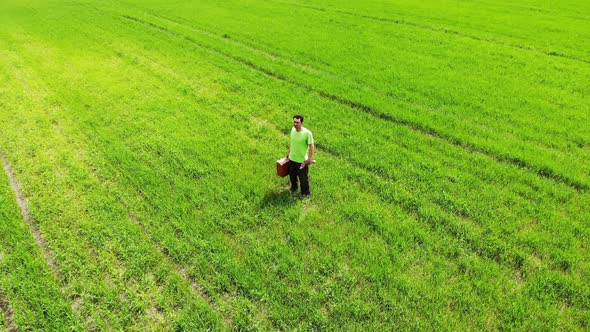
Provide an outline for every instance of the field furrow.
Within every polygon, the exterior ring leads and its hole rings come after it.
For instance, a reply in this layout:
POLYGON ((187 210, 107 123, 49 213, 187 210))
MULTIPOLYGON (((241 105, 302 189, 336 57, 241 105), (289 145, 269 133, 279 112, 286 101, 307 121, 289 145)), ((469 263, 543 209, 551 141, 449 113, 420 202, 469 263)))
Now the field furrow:
POLYGON ((40 231, 31 216, 26 197, 24 195, 22 189, 14 172, 11 164, 2 151, 0 146, 0 159, 2 162, 4 171, 9 180, 11 189, 16 197, 16 202, 21 212, 22 217, 29 228, 29 230, 36 244, 40 250, 49 269, 56 277, 56 279, 60 279, 60 270, 56 260, 55 255, 50 249, 44 236, 40 231))
MULTIPOLYGON (((5 330, 11 332, 17 332, 18 329, 14 320, 14 311, 11 306, 7 299, 6 295, 2 289, 0 289, 0 308, 1 312, 0 319, 0 326, 5 330)), ((2 259, 4 259, 4 253, 2 253, 2 259)))
MULTIPOLYGON (((158 249, 174 266, 177 273, 190 282, 191 287, 195 293, 199 294, 199 296, 206 300, 211 307, 218 311, 217 305, 211 294, 199 284, 190 276, 184 267, 180 265, 168 254, 168 250, 155 240, 132 212, 130 212, 129 217, 133 223, 137 224, 141 228, 146 236, 155 244, 158 249)), ((226 313, 223 318, 227 327, 232 326, 233 324, 232 319, 226 313)))
POLYGON ((298 7, 326 13, 332 12, 340 15, 351 16, 357 18, 372 20, 379 22, 385 22, 400 25, 404 25, 415 28, 441 33, 453 35, 474 40, 498 45, 502 46, 506 46, 522 50, 537 52, 547 56, 561 57, 567 59, 579 61, 586 64, 590 64, 590 59, 580 57, 576 55, 559 53, 554 51, 550 51, 539 49, 535 47, 521 44, 512 43, 488 37, 481 36, 447 28, 419 23, 399 18, 398 19, 369 15, 355 13, 342 10, 338 10, 322 7, 318 7, 295 3, 279 1, 273 1, 277 3, 298 7))
POLYGON ((77 325, 70 309, 64 299, 56 280, 55 271, 48 268, 47 262, 44 255, 46 248, 40 247, 33 238, 26 223, 18 213, 15 196, 9 187, 7 178, 3 173, 0 197, 2 204, 0 215, 3 221, 0 231, 0 241, 2 248, 0 255, 0 269, 2 273, 0 280, 0 305, 8 331, 54 329, 62 329, 66 327, 74 329, 77 325))

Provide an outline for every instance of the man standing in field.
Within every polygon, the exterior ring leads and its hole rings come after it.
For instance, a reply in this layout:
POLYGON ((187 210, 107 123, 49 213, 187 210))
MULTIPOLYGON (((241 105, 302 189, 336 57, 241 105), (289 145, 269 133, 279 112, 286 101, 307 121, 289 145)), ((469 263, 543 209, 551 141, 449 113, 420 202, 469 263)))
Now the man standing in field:
POLYGON ((289 159, 289 173, 291 185, 291 192, 294 193, 298 190, 298 180, 300 181, 301 193, 304 196, 309 196, 310 194, 308 173, 310 164, 312 163, 314 150, 314 142, 312 133, 308 129, 303 127, 304 116, 300 115, 295 115, 293 118, 293 127, 291 130, 290 137, 289 152, 287 156, 289 159))

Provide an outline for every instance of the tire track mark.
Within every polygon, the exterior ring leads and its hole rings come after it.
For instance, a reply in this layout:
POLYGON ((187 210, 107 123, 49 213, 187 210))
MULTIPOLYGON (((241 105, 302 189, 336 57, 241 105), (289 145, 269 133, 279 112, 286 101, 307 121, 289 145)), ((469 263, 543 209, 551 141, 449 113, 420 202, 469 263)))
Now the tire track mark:
POLYGON ((291 84, 316 94, 326 99, 341 105, 364 112, 377 118, 402 126, 406 127, 418 133, 439 139, 455 146, 460 147, 469 153, 477 152, 487 156, 500 163, 513 165, 533 173, 542 178, 547 178, 570 187, 578 191, 585 191, 590 189, 590 186, 578 180, 559 173, 548 166, 540 165, 536 165, 521 158, 504 153, 496 152, 491 150, 462 140, 428 126, 412 121, 400 118, 388 113, 383 112, 375 108, 316 88, 279 73, 274 72, 251 61, 204 44, 191 37, 150 22, 134 17, 127 15, 120 15, 124 19, 129 20, 140 24, 149 26, 160 31, 183 39, 199 47, 217 54, 242 64, 271 78, 291 84))
MULTIPOLYGON (((316 72, 328 75, 334 75, 334 74, 311 64, 298 61, 275 52, 268 50, 263 46, 254 44, 251 42, 235 39, 226 34, 219 35, 212 31, 200 26, 196 26, 184 19, 176 17, 173 18, 153 13, 147 13, 159 19, 160 19, 177 25, 218 40, 227 42, 242 48, 261 55, 272 60, 279 60, 298 68, 311 72, 316 72)), ((330 68, 332 65, 319 59, 313 58, 312 60, 321 64, 326 67, 330 68)))
MULTIPOLYGON (((17 199, 17 204, 21 210, 21 214, 31 233, 36 244, 40 249, 41 254, 49 269, 50 274, 59 289, 65 303, 69 303, 73 314, 76 319, 85 319, 90 330, 97 330, 92 317, 82 315, 82 300, 81 295, 66 289, 70 288, 66 277, 59 266, 56 255, 49 246, 37 223, 31 215, 28 205, 28 199, 24 194, 21 186, 13 170, 12 165, 0 146, 0 159, 2 159, 5 171, 10 181, 10 185, 17 199)), ((12 63, 8 62, 11 69, 15 76, 21 84, 23 92, 31 99, 40 104, 41 95, 33 92, 30 88, 26 78, 23 75, 12 63)), ((56 132, 65 137, 61 127, 54 123, 53 127, 56 132)), ((93 248, 89 248, 93 257, 97 256, 93 248)))
MULTIPOLYGON (((318 59, 313 60, 319 62, 327 68, 316 67, 296 60, 278 53, 266 50, 265 47, 251 42, 237 40, 228 36, 216 34, 215 32, 199 26, 195 26, 193 22, 179 17, 168 17, 154 13, 144 12, 154 17, 157 19, 168 22, 222 42, 227 42, 257 54, 260 54, 266 58, 274 61, 278 60, 290 66, 302 69, 307 72, 320 74, 331 80, 338 81, 344 79, 330 70, 331 64, 326 63, 318 59)), ((361 86, 368 88, 369 91, 380 97, 388 97, 406 105, 417 109, 431 111, 439 111, 436 107, 423 103, 418 103, 400 94, 395 95, 390 92, 385 92, 370 82, 366 82, 360 81, 354 78, 347 78, 348 82, 353 89, 357 89, 361 86)), ((534 140, 535 144, 550 147, 552 144, 539 140, 534 140)), ((475 107, 474 105, 466 104, 469 107, 475 107)))
POLYGON ((176 271, 187 281, 189 282, 192 290, 199 295, 214 309, 221 314, 224 320, 225 324, 229 327, 233 326, 233 319, 220 309, 212 296, 207 290, 191 277, 187 270, 170 255, 169 251, 150 235, 144 224, 140 222, 136 216, 127 205, 125 206, 128 212, 128 216, 130 221, 137 226, 156 248, 173 266, 176 271))
POLYGON ((56 256, 52 251, 39 227, 34 221, 28 206, 28 201, 16 176, 10 162, 1 149, 0 150, 0 159, 2 159, 3 167, 6 174, 9 179, 10 185, 11 188, 16 197, 17 204, 21 211, 21 214, 25 222, 28 226, 30 232, 36 244, 39 248, 43 257, 52 273, 58 278, 55 279, 60 280, 62 276, 57 261, 56 256))
MULTIPOLYGON (((497 262, 509 266, 514 269, 522 269, 524 265, 524 260, 522 256, 518 254, 512 245, 502 239, 498 239, 494 241, 487 239, 488 244, 487 248, 477 241, 484 238, 466 228, 465 224, 472 225, 483 233, 486 228, 467 214, 451 211, 438 203, 430 201, 434 206, 448 214, 447 216, 435 216, 427 214, 421 211, 424 203, 403 195, 383 195, 380 189, 386 186, 387 182, 396 181, 391 176, 378 172, 360 163, 346 159, 333 149, 324 147, 317 150, 323 151, 344 163, 347 163, 356 168, 362 169, 379 181, 375 185, 375 187, 370 190, 384 202, 398 206, 409 215, 415 216, 417 220, 425 222, 429 227, 431 231, 440 231, 464 243, 467 249, 480 256, 497 262), (501 248, 507 248, 503 251, 501 248)), ((384 226, 371 224, 370 226, 380 231, 386 230, 384 226)), ((391 239, 386 239, 388 244, 391 244, 391 239)))
MULTIPOLYGON (((28 201, 14 172, 11 164, 0 147, 0 159, 2 159, 4 170, 9 179, 11 189, 16 196, 17 204, 20 208, 23 219, 27 225, 36 245, 39 249, 44 260, 45 261, 54 280, 59 281, 64 279, 61 271, 58 265, 55 253, 50 248, 43 234, 33 219, 30 211, 28 207, 28 201)), ((71 304, 72 311, 77 312, 79 317, 79 308, 75 307, 75 300, 71 304)), ((65 294, 64 289, 60 286, 60 293, 68 299, 72 299, 72 297, 65 294)))
POLYGON ((6 321, 7 325, 8 332, 18 332, 19 330, 17 326, 14 318, 15 314, 7 299, 7 297, 3 290, 0 287, 0 309, 6 321))
MULTIPOLYGON (((197 25, 190 21, 181 17, 175 16, 167 16, 147 10, 144 8, 130 5, 126 8, 133 8, 133 10, 143 15, 147 15, 157 19, 192 31, 216 40, 225 42, 260 55, 266 58, 274 61, 278 60, 306 71, 330 75, 334 75, 333 73, 326 71, 328 69, 318 67, 313 64, 301 62, 267 49, 263 46, 257 45, 249 41, 235 39, 227 34, 218 34, 211 30, 205 27, 197 25)), ((99 12, 107 12, 115 16, 121 15, 121 12, 113 9, 108 9, 100 8, 86 4, 77 4, 99 12)), ((329 68, 333 65, 313 57, 312 61, 316 63, 320 63, 325 67, 329 68)))
POLYGON ((275 1, 278 3, 317 11, 326 13, 331 12, 370 20, 408 26, 430 31, 453 35, 479 41, 486 42, 497 45, 515 48, 542 54, 548 56, 562 58, 590 64, 590 60, 578 56, 566 54, 555 51, 549 51, 525 45, 520 45, 499 40, 491 38, 482 37, 472 34, 465 33, 450 29, 422 24, 401 19, 394 19, 376 16, 348 12, 343 10, 329 9, 325 8, 279 1, 275 1))

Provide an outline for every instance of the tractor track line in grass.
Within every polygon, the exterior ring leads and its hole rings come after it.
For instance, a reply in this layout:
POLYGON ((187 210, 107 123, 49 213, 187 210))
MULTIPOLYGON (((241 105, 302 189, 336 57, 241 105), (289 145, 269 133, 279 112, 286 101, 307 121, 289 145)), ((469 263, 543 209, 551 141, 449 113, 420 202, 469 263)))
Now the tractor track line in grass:
MULTIPOLYGON (((279 59, 293 66, 304 69, 311 72, 317 72, 328 75, 334 75, 334 74, 314 65, 298 61, 275 52, 265 49, 265 45, 256 44, 246 41, 233 38, 225 33, 220 35, 202 26, 194 25, 194 23, 178 17, 169 17, 154 13, 146 12, 148 14, 157 18, 191 30, 201 34, 221 41, 221 40, 251 51, 273 60, 279 59)), ((330 68, 332 65, 314 57, 312 61, 319 63, 324 66, 330 68)))
MULTIPOLYGON (((63 280, 62 273, 58 266, 56 256, 49 247, 43 234, 33 220, 29 209, 27 199, 24 195, 22 188, 14 172, 11 164, 0 147, 0 159, 2 159, 4 170, 9 179, 10 186, 16 197, 17 203, 21 211, 21 214, 37 246, 40 250, 42 256, 47 265, 55 281, 63 280)), ((71 306, 74 312, 79 312, 78 308, 75 305, 74 301, 71 306)), ((64 291, 62 287, 60 291, 62 295, 64 295, 64 291)))
MULTIPOLYGON (((218 34, 213 31, 202 26, 197 25, 183 18, 175 16, 166 16, 139 8, 133 7, 135 11, 139 12, 143 15, 148 15, 159 20, 178 26, 185 28, 200 34, 219 41, 223 41, 258 54, 266 58, 273 60, 279 59, 293 66, 304 69, 307 71, 333 75, 332 73, 327 72, 323 69, 310 64, 304 63, 284 56, 247 41, 235 39, 226 34, 218 34)), ((120 15, 131 20, 142 23, 151 25, 151 23, 114 10, 100 8, 86 4, 78 4, 97 11, 108 12, 114 15, 120 15)), ((313 61, 318 62, 327 67, 331 67, 331 64, 322 61, 314 58, 313 61)), ((164 27, 156 26, 159 28, 171 31, 164 27)), ((205 45, 199 45, 205 49, 205 45)), ((156 27, 155 23, 152 27, 156 27)))
POLYGON ((199 47, 220 55, 242 64, 271 78, 286 82, 316 94, 324 98, 347 107, 361 111, 383 120, 403 126, 421 134, 437 138, 446 142, 452 145, 460 147, 470 153, 476 152, 490 157, 500 163, 505 163, 513 165, 531 172, 542 178, 549 178, 556 182, 564 184, 578 191, 585 191, 589 189, 588 185, 577 180, 561 174, 546 166, 536 166, 518 157, 492 151, 461 140, 436 129, 411 121, 400 118, 380 111, 370 106, 344 98, 339 96, 316 88, 265 68, 246 59, 227 53, 220 49, 205 45, 191 37, 156 24, 128 15, 120 15, 123 19, 132 21, 140 24, 149 26, 164 33, 179 37, 199 47))
MULTIPOLYGON (((301 62, 278 53, 261 46, 248 41, 236 39, 226 34, 218 34, 211 30, 201 25, 195 25, 195 23, 181 17, 175 16, 167 16, 141 8, 129 5, 134 10, 142 14, 151 16, 155 18, 193 31, 211 38, 230 43, 234 45, 261 55, 267 58, 274 60, 279 59, 293 66, 304 69, 310 72, 318 72, 324 74, 335 75, 324 68, 321 68, 312 64, 301 62)), ((116 15, 123 15, 119 11, 103 9, 87 4, 79 4, 98 11, 106 11, 116 15)), ((329 69, 333 65, 315 57, 311 59, 315 63, 319 63, 329 69)))
MULTIPOLYGON (((474 225, 479 229, 486 229, 469 216, 461 213, 457 213, 448 210, 443 206, 437 203, 432 203, 443 211, 454 217, 442 216, 435 218, 426 215, 420 211, 421 203, 413 201, 404 197, 395 198, 383 196, 377 189, 371 191, 385 203, 396 205, 403 211, 420 222, 424 222, 429 230, 433 232, 440 232, 446 234, 455 239, 464 243, 464 247, 481 258, 488 259, 516 270, 522 270, 524 262, 524 258, 513 251, 514 247, 502 238, 498 238, 492 242, 487 243, 495 245, 488 248, 481 245, 477 240, 483 238, 476 233, 466 230, 463 224, 470 224, 474 225), (496 248, 503 248, 497 250, 493 249, 496 248)), ((388 181, 390 177, 378 174, 372 170, 360 164, 343 159, 336 153, 332 153, 324 149, 323 151, 344 162, 364 170, 381 181, 388 181)), ((373 223, 366 223, 368 227, 383 237, 385 241, 388 245, 393 245, 390 238, 392 235, 387 228, 373 223)))
POLYGON ((0 309, 6 321, 7 325, 8 332, 18 332, 19 330, 14 320, 15 313, 14 312, 7 299, 6 295, 2 289, 0 287, 0 309))
POLYGON ((186 280, 190 283, 191 288, 207 302, 214 309, 221 314, 227 326, 233 326, 233 319, 219 309, 215 301, 209 292, 192 278, 183 266, 182 266, 172 257, 170 255, 167 249, 161 246, 159 242, 154 239, 149 233, 143 224, 138 219, 128 206, 126 206, 128 212, 129 220, 140 228, 143 233, 156 247, 159 252, 173 265, 175 270, 186 280))
POLYGON ((30 232, 35 242, 40 249, 42 255, 49 268, 57 278, 55 279, 61 279, 61 273, 58 266, 55 254, 51 251, 43 234, 33 220, 28 206, 28 201, 24 194, 21 186, 14 172, 11 164, 0 148, 0 157, 2 160, 4 170, 9 179, 10 186, 16 197, 17 203, 21 211, 21 215, 28 226, 30 232))
MULTIPOLYGON (((172 18, 153 13, 145 12, 147 14, 161 20, 169 22, 222 42, 231 43, 254 53, 260 54, 269 59, 282 61, 294 67, 301 68, 308 72, 313 72, 321 74, 334 80, 341 81, 343 78, 329 70, 332 65, 314 57, 314 62, 318 62, 327 68, 322 68, 311 65, 283 55, 266 50, 264 46, 257 44, 233 38, 225 37, 200 26, 196 26, 191 22, 181 18, 176 17, 172 18)), ((425 104, 418 104, 406 98, 402 99, 398 96, 385 95, 375 86, 368 82, 363 82, 348 78, 352 84, 361 84, 369 88, 373 92, 381 96, 385 96, 395 98, 399 101, 418 108, 433 111, 438 111, 435 107, 425 104)))
POLYGON ((336 95, 319 90, 313 88, 297 82, 286 80, 288 82, 309 90, 316 93, 325 98, 345 106, 362 111, 380 119, 406 127, 418 133, 445 141, 447 143, 462 148, 469 153, 479 153, 489 157, 500 163, 510 164, 531 172, 542 178, 547 178, 568 186, 579 191, 585 191, 589 189, 589 186, 579 181, 558 173, 552 169, 546 166, 536 166, 519 157, 500 153, 469 143, 438 130, 415 122, 399 118, 390 114, 384 113, 372 107, 340 97, 336 95))
MULTIPOLYGON (((401 104, 421 110, 432 111, 436 112, 440 111, 437 107, 424 103, 418 103, 407 97, 401 95, 395 95, 388 92, 384 92, 378 87, 368 82, 359 81, 355 78, 345 78, 340 76, 329 69, 332 65, 315 58, 312 61, 320 63, 327 68, 322 68, 311 65, 269 50, 263 45, 247 41, 231 38, 224 34, 220 34, 182 18, 178 17, 169 17, 145 11, 144 14, 152 16, 155 18, 190 30, 223 43, 228 43, 239 48, 253 52, 273 61, 280 61, 297 69, 301 69, 307 73, 313 73, 320 74, 328 79, 340 82, 344 79, 353 87, 357 85, 361 85, 367 88, 378 97, 385 97, 393 99, 401 104)), ((547 142, 535 140, 535 144, 547 147, 552 147, 547 142)), ((473 107, 472 104, 467 106, 473 107)))
POLYGON ((590 64, 590 60, 573 55, 566 54, 555 51, 549 51, 525 45, 520 45, 499 40, 491 38, 482 37, 471 34, 467 34, 462 32, 441 27, 437 27, 413 22, 402 19, 394 19, 376 16, 352 13, 342 10, 336 10, 286 2, 276 2, 282 4, 309 9, 321 12, 331 12, 345 15, 355 17, 367 19, 375 21, 391 23, 413 27, 420 29, 448 34, 466 38, 478 41, 486 42, 497 45, 515 48, 542 54, 548 56, 561 58, 590 64))

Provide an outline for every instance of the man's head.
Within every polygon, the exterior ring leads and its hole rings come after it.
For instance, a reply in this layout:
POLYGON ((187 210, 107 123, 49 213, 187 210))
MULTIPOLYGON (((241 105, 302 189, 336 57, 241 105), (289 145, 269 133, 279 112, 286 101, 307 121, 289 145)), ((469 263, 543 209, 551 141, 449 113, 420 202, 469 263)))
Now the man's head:
POLYGON ((301 130, 304 119, 305 118, 301 115, 295 115, 293 118, 293 124, 297 131, 301 130))

